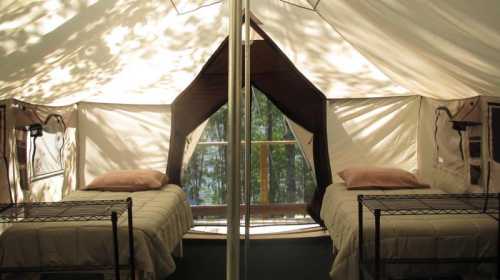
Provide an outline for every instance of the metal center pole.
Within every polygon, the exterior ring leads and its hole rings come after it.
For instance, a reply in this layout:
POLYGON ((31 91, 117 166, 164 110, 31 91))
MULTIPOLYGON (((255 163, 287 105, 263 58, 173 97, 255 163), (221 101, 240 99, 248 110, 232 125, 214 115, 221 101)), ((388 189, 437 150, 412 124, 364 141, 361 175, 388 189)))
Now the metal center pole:
POLYGON ((227 164, 228 172, 227 184, 228 188, 227 195, 227 243, 226 266, 226 280, 239 280, 240 242, 240 152, 241 147, 240 144, 241 139, 240 134, 240 101, 241 79, 241 18, 242 14, 241 9, 241 0, 230 0, 229 49, 228 82, 228 150, 227 164))
POLYGON ((251 194, 251 185, 250 187, 251 180, 250 176, 251 162, 251 95, 250 62, 250 49, 251 45, 250 38, 250 0, 244 0, 245 14, 245 38, 244 59, 245 57, 244 65, 245 69, 244 73, 245 89, 244 87, 245 94, 244 105, 245 127, 244 164, 244 174, 245 196, 245 232, 244 255, 244 279, 248 280, 249 265, 248 258, 250 243, 251 194))

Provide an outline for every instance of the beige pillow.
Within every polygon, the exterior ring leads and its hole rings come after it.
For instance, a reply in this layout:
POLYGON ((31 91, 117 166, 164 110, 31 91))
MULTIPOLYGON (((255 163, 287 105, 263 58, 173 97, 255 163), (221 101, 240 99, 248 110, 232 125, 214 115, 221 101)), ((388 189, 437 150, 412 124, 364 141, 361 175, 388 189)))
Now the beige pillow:
POLYGON ((422 183, 411 173, 401 169, 393 168, 371 167, 351 167, 345 169, 338 173, 338 174, 345 182, 347 189, 408 189, 429 188, 429 186, 422 183))
POLYGON ((141 191, 160 188, 164 185, 168 183, 168 178, 164 173, 153 170, 121 170, 119 171, 112 171, 96 177, 91 183, 87 185, 86 189, 89 190, 114 191, 121 191, 130 192, 141 191))

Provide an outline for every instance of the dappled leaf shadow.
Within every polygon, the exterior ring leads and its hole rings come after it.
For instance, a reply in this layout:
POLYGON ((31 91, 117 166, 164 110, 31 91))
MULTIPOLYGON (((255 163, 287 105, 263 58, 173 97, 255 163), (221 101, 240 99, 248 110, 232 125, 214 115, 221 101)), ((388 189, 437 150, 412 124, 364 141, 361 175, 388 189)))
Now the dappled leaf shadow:
POLYGON ((372 1, 366 2, 344 1, 321 1, 318 8, 319 13, 334 26, 359 50, 391 77, 414 93, 437 98, 460 98, 473 96, 479 94, 495 94, 499 93, 500 63, 500 25, 498 21, 498 2, 494 1, 485 2, 478 5, 469 1, 444 1, 430 2, 422 1, 386 2, 372 1))
POLYGON ((164 171, 166 167, 169 147, 166 139, 170 139, 170 113, 168 108, 164 106, 106 105, 84 104, 80 116, 80 149, 82 174, 79 188, 83 187, 97 176, 111 170, 126 170, 142 168, 149 168, 164 171))
POLYGON ((100 0, 90 6, 83 1, 61 1, 50 5, 42 1, 32 2, 24 5, 14 2, 6 5, 0 13, 0 98, 25 98, 32 103, 71 103, 90 96, 95 96, 103 94, 114 95, 116 100, 127 91, 138 94, 151 88, 160 90, 165 87, 165 93, 178 92, 188 84, 176 84, 180 78, 175 76, 185 73, 193 75, 209 56, 198 48, 212 44, 219 34, 213 32, 213 26, 204 26, 204 21, 211 20, 219 23, 224 17, 221 9, 212 9, 209 19, 203 19, 203 15, 194 13, 183 16, 178 16, 169 1, 150 0, 146 1, 118 1, 100 0), (177 21, 183 23, 181 31, 176 25, 170 24, 177 21), (188 37, 190 29, 200 35, 188 37))
POLYGON ((277 1, 262 1, 254 2, 252 9, 256 16, 264 22, 262 28, 306 77, 329 98, 343 98, 408 95, 408 91, 398 85, 378 70, 375 66, 362 56, 323 19, 315 11, 298 7, 285 2, 277 1))

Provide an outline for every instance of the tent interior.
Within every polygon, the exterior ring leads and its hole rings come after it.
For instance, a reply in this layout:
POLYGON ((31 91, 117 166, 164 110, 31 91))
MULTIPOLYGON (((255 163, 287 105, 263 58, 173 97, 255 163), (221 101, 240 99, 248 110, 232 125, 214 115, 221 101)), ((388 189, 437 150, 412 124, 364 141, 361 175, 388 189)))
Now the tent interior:
MULTIPOLYGON (((263 145, 285 144, 295 148, 294 157, 305 166, 294 174, 307 173, 313 186, 311 195, 305 195, 305 180, 293 179, 295 193, 304 192, 296 199, 268 198, 270 190, 280 188, 285 196, 291 181, 270 173, 271 156, 262 152, 252 191, 256 193, 255 204, 251 206, 255 233, 267 219, 266 225, 299 225, 305 221, 333 240, 333 256, 338 257, 334 234, 326 230, 336 226, 322 216, 324 192, 345 181, 338 173, 351 167, 397 168, 411 173, 423 184, 446 194, 498 195, 500 187, 500 4, 495 1, 483 1, 477 5, 466 0, 444 1, 368 2, 312 0, 251 0, 251 41, 241 44, 250 48, 251 86, 275 107, 290 137, 263 145)), ((121 170, 149 169, 164 173, 169 183, 193 192, 185 186, 187 171, 201 144, 207 124, 228 101, 229 41, 228 37, 229 1, 188 0, 106 1, 9 1, 0 2, 0 145, 3 159, 0 168, 0 204, 7 205, 62 201, 74 193, 85 192, 89 184, 106 173, 121 170)), ((190 228, 213 217, 225 227, 226 200, 226 188, 219 195, 224 202, 217 205, 192 203, 189 193, 184 199, 192 204, 186 215, 192 220, 182 225, 190 228)), ((208 178, 202 182, 206 191, 195 194, 207 196, 216 179, 208 178)), ((330 279, 347 279, 333 264, 330 279)), ((7 249, 1 249, 0 268, 8 257, 7 249)), ((8 217, 1 215, 3 233, 8 227, 8 217)), ((172 274, 176 264, 168 258, 169 271, 164 275, 172 274)), ((498 248, 500 241, 491 240, 490 248, 498 248)), ((226 147, 227 139, 221 138, 217 145, 226 147)), ((219 176, 226 176, 224 159, 219 176)), ((297 233, 300 227, 282 227, 297 233)), ((357 279, 358 274, 346 274, 349 279, 357 279)), ((490 216, 498 222, 498 210, 490 216)), ((178 242, 171 241, 171 250, 178 242)))

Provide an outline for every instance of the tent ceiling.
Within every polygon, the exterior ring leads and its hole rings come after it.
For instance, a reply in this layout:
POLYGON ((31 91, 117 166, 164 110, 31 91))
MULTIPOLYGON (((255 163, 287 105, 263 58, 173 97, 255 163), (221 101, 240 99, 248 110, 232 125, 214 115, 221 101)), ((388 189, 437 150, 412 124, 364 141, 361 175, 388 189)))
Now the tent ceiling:
POLYGON ((348 43, 325 21, 314 11, 289 4, 285 1, 277 1, 259 0, 252 3, 252 11, 264 23, 261 27, 265 32, 278 46, 304 75, 310 81, 324 93, 327 98, 358 98, 409 95, 408 91, 394 83, 371 63, 362 56, 348 43))
POLYGON ((417 94, 443 99, 461 98, 479 95, 500 95, 500 1, 494 0, 473 1, 465 0, 419 1, 356 1, 344 0, 328 1, 319 1, 317 8, 318 13, 341 33, 353 46, 374 63, 396 82, 417 94))
MULTIPOLYGON (((0 99, 15 98, 32 103, 51 105, 62 105, 82 101, 133 104, 170 104, 192 81, 227 35, 227 16, 226 1, 209 0, 133 1, 120 0, 52 1, 22 1, 9 0, 0 2, 0 99)), ((500 86, 500 19, 496 15, 500 5, 497 1, 482 1, 480 5, 466 0, 430 2, 422 1, 388 2, 370 2, 299 0, 252 0, 252 12, 262 23, 261 27, 304 75, 329 98, 351 98, 401 96, 415 94, 445 99, 459 98, 482 94, 498 94, 500 86)))
POLYGON ((205 7, 206 7, 222 3, 224 1, 222 0, 167 0, 164 2, 169 2, 173 5, 176 10, 178 14, 185 14, 193 12, 205 7))
POLYGON ((81 101, 140 104, 169 104, 191 81, 206 61, 227 35, 225 7, 221 4, 209 5, 193 12, 178 14, 170 1, 151 0, 147 1, 94 1, 88 5, 80 5, 78 1, 50 1, 51 6, 44 1, 24 1, 20 4, 13 0, 5 4, 0 11, 0 99, 13 97, 33 103, 59 105, 81 101))

